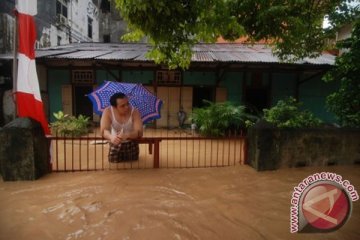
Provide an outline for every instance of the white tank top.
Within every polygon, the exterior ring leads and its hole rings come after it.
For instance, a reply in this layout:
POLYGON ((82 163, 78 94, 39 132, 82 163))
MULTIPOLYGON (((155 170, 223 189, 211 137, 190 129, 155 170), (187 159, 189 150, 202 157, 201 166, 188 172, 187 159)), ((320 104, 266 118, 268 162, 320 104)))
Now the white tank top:
POLYGON ((114 114, 113 107, 110 107, 111 111, 111 121, 112 119, 111 128, 111 133, 114 134, 121 133, 119 132, 123 131, 123 133, 128 133, 132 131, 133 129, 133 124, 132 117, 134 109, 135 108, 132 108, 130 117, 129 118, 125 123, 119 123, 116 119, 114 114))

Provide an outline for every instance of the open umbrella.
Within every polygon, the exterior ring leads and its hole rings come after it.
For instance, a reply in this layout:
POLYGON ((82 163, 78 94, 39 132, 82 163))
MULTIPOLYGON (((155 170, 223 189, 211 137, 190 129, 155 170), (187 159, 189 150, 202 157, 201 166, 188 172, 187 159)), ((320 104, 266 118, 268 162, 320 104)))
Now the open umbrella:
POLYGON ((162 105, 162 100, 159 99, 140 84, 126 83, 106 81, 94 91, 87 95, 93 103, 94 108, 94 112, 101 115, 105 108, 110 105, 110 97, 115 93, 121 92, 125 94, 128 98, 131 105, 139 110, 143 123, 160 118, 160 109, 162 105))

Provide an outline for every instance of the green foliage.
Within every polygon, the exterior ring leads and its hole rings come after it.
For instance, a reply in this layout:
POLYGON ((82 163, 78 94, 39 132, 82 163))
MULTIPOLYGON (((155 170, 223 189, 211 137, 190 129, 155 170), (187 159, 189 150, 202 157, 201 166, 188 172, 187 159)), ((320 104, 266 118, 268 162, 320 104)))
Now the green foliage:
POLYGON ((58 112, 53 114, 56 119, 56 121, 52 123, 51 124, 51 130, 53 134, 63 136, 73 136, 75 137, 80 136, 87 133, 88 131, 89 118, 82 115, 77 116, 79 117, 72 116, 65 114, 61 111, 58 112))
POLYGON ((323 49, 329 34, 335 34, 331 29, 323 30, 322 25, 324 16, 328 16, 329 20, 339 19, 339 11, 347 16, 354 16, 357 11, 351 11, 347 4, 348 0, 324 0, 320 1, 308 0, 293 0, 289 1, 267 0, 181 0, 174 1, 163 0, 114 0, 121 15, 128 24, 130 33, 124 36, 123 40, 137 41, 146 36, 153 49, 147 56, 159 64, 166 64, 171 68, 188 68, 191 58, 191 49, 195 43, 204 42, 209 43, 214 42, 221 36, 225 39, 231 41, 245 36, 249 37, 250 41, 269 40, 274 47, 275 52, 282 60, 296 60, 300 58, 317 56, 323 49))
POLYGON ((288 99, 284 100, 279 100, 275 106, 269 109, 264 109, 264 119, 278 127, 283 128, 295 128, 312 127, 316 127, 321 124, 321 120, 315 117, 312 113, 307 110, 300 110, 301 104, 297 102, 293 97, 289 97, 288 99))
POLYGON ((344 25, 352 22, 356 20, 358 17, 360 13, 360 9, 359 0, 348 0, 344 1, 340 1, 340 2, 336 8, 336 11, 332 11, 328 13, 327 18, 329 21, 329 29, 333 29, 338 30, 338 28, 344 25))
POLYGON ((245 112, 245 106, 235 106, 229 102, 217 103, 213 103, 208 101, 204 101, 209 105, 203 108, 195 108, 192 113, 190 119, 198 128, 200 133, 207 136, 223 136, 230 132, 234 132, 247 127, 257 120, 258 118, 245 112))
POLYGON ((337 45, 341 48, 347 48, 349 51, 336 58, 335 68, 328 72, 324 77, 324 81, 340 81, 340 88, 335 92, 331 94, 327 97, 327 108, 334 113, 337 117, 341 126, 360 128, 360 18, 355 23, 351 38, 344 40, 337 45))

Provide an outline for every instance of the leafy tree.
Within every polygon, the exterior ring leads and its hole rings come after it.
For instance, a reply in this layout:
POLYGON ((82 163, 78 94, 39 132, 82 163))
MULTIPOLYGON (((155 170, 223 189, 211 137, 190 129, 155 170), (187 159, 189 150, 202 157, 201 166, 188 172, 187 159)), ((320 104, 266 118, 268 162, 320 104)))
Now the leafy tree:
POLYGON ((291 97, 284 100, 279 100, 276 105, 269 109, 264 109, 264 119, 268 122, 272 123, 276 126, 282 128, 294 128, 311 127, 315 127, 321 125, 321 121, 313 115, 310 111, 306 110, 300 110, 301 104, 297 102, 295 98, 291 97))
POLYGON ((194 122, 198 128, 201 134, 208 136, 224 136, 231 132, 235 132, 245 128, 253 122, 255 122, 258 118, 250 114, 247 114, 245 110, 245 106, 236 106, 229 102, 215 103, 205 100, 203 101, 209 105, 203 108, 196 108, 194 109, 190 118, 192 122, 194 122))
POLYGON ((338 46, 339 48, 348 49, 348 52, 343 53, 342 55, 336 58, 335 68, 327 73, 324 78, 325 81, 333 81, 337 80, 340 81, 340 88, 335 92, 331 94, 327 97, 327 106, 330 111, 334 112, 342 126, 355 127, 360 127, 360 19, 358 18, 354 24, 354 26, 351 37, 343 41, 339 42, 338 46))
POLYGON ((287 1, 273 0, 179 0, 175 1, 169 0, 115 0, 116 5, 125 21, 126 21, 131 32, 124 36, 123 40, 134 41, 146 36, 153 49, 147 55, 157 63, 165 63, 171 68, 181 67, 188 68, 191 58, 191 48, 195 43, 204 42, 215 42, 219 36, 231 41, 246 36, 253 42, 261 39, 270 40, 274 47, 276 53, 283 60, 294 60, 309 56, 315 56, 322 51, 327 38, 331 32, 323 29, 322 24, 325 14, 331 20, 335 12, 343 11, 350 15, 353 14, 347 5, 348 0, 291 0, 287 1))

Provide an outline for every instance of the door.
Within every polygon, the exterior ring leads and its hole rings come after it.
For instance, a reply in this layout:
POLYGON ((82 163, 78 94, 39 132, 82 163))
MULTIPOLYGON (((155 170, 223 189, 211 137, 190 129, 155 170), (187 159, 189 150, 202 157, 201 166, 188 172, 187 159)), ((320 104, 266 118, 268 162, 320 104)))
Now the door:
POLYGON ((191 87, 182 87, 181 90, 181 97, 180 106, 182 106, 186 114, 186 117, 185 124, 190 124, 189 118, 192 111, 193 95, 193 88, 191 87))
POLYGON ((181 106, 185 112, 187 117, 185 123, 186 124, 190 124, 188 119, 192 111, 193 95, 193 87, 157 87, 157 97, 161 99, 163 103, 161 110, 161 118, 157 120, 156 125, 158 127, 166 127, 168 128, 179 127, 178 113, 181 106))
POLYGON ((265 88, 247 88, 246 90, 246 94, 245 101, 247 105, 250 109, 251 110, 256 113, 258 112, 262 112, 263 109, 268 107, 268 90, 265 88))
POLYGON ((90 100, 86 95, 92 92, 93 90, 93 86, 89 85, 91 86, 74 86, 74 90, 75 108, 75 116, 79 116, 80 114, 90 118, 91 122, 93 119, 93 108, 92 104, 90 100))
POLYGON ((251 113, 257 114, 261 113, 264 108, 268 108, 269 106, 269 98, 270 92, 269 87, 269 83, 268 79, 264 76, 262 72, 256 72, 252 73, 251 77, 252 78, 247 81, 246 80, 245 95, 244 101, 248 109, 248 111, 251 113))
POLYGON ((216 87, 216 102, 218 103, 227 101, 227 90, 226 88, 222 88, 218 87, 217 89, 216 87))
POLYGON ((158 87, 157 90, 157 97, 161 99, 163 103, 161 110, 161 118, 157 120, 157 124, 156 122, 157 127, 174 127, 178 126, 177 114, 179 110, 180 98, 180 88, 178 87, 158 87))
POLYGON ((194 87, 193 90, 193 107, 200 108, 206 106, 208 105, 203 101, 205 100, 213 102, 214 100, 214 89, 211 87, 194 87))
POLYGON ((72 108, 73 110, 72 103, 72 85, 63 85, 61 91, 62 89, 62 110, 64 114, 73 115, 73 113, 72 108))

